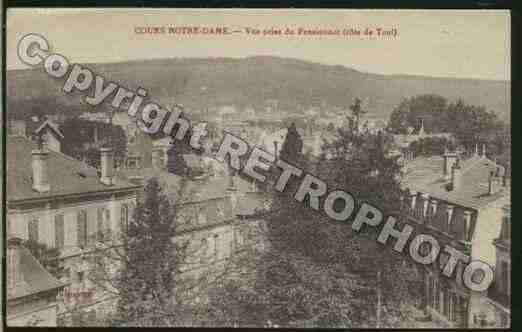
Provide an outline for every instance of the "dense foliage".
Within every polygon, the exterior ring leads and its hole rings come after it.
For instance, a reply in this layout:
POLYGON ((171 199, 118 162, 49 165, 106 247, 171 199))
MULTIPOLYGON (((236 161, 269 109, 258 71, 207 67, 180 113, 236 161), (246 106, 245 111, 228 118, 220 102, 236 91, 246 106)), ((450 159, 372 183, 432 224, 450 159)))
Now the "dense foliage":
POLYGON ((127 146, 127 140, 125 132, 120 126, 104 123, 85 120, 76 117, 67 119, 60 127, 60 130, 67 139, 63 140, 61 147, 63 153, 78 159, 84 159, 91 166, 96 167, 100 167, 100 159, 99 148, 103 146, 110 146, 114 151, 116 164, 120 164, 125 157, 127 146))

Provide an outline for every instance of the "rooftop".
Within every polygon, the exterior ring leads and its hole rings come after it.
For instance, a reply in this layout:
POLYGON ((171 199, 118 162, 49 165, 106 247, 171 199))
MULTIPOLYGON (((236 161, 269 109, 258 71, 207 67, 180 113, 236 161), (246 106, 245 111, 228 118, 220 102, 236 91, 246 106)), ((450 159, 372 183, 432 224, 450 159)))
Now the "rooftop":
POLYGON ((14 287, 10 287, 10 282, 8 281, 8 300, 19 298, 38 293, 62 287, 64 285, 51 275, 36 259, 30 252, 29 250, 21 245, 15 245, 8 248, 9 254, 14 256, 15 261, 19 261, 16 267, 7 265, 7 274, 8 280, 17 280, 14 287))
POLYGON ((6 149, 7 157, 7 201, 13 201, 31 199, 47 198, 56 196, 109 191, 121 189, 135 189, 139 187, 123 179, 116 179, 115 184, 111 186, 107 186, 101 183, 96 169, 87 165, 84 163, 73 158, 58 152, 48 150, 49 154, 48 163, 48 175, 51 188, 49 192, 40 193, 32 189, 32 169, 31 165, 32 157, 32 151, 37 148, 36 144, 23 137, 18 136, 14 137, 7 137, 7 145, 6 149))
POLYGON ((419 157, 411 161, 405 166, 402 186, 411 190, 428 194, 433 197, 460 205, 468 208, 479 209, 499 199, 510 195, 510 187, 509 180, 506 187, 501 186, 502 181, 501 177, 504 173, 504 168, 493 161, 484 157, 476 155, 460 162, 462 178, 462 183, 460 188, 450 191, 446 190, 449 180, 444 180, 443 173, 444 158, 441 156, 419 157), (500 176, 493 179, 500 188, 498 191, 492 194, 488 194, 488 180, 491 172, 496 173, 498 166, 500 176))

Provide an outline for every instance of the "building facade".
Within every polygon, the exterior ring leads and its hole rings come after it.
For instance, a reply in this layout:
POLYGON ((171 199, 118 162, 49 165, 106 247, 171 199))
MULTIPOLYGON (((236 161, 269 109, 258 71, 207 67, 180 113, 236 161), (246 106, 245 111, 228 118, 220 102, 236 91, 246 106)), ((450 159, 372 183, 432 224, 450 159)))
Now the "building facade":
POLYGON ((37 145, 22 136, 11 136, 7 142, 8 165, 7 174, 7 238, 17 238, 43 244, 48 248, 58 248, 61 272, 55 277, 66 285, 60 295, 58 319, 68 316, 69 312, 79 306, 89 306, 103 301, 105 294, 97 292, 89 281, 84 258, 100 241, 121 231, 122 224, 127 222, 136 203, 137 190, 141 187, 115 177, 114 172, 112 150, 101 150, 101 174, 96 170, 70 157, 37 145))
MULTIPOLYGON (((434 156, 426 158, 417 158, 409 162, 402 184, 407 193, 403 206, 410 224, 415 225, 419 232, 432 235, 439 242, 440 246, 449 245, 467 255, 473 260, 479 260, 487 263, 491 266, 496 266, 498 254, 495 249, 494 241, 501 233, 501 219, 504 214, 504 206, 510 203, 510 184, 503 167, 488 159, 484 148, 482 155, 476 154, 465 160, 456 153, 446 153, 442 156, 434 156)), ((483 318, 488 309, 488 291, 480 292, 471 291, 464 286, 462 280, 463 264, 458 264, 455 272, 450 279, 441 275, 441 268, 448 257, 441 254, 441 258, 431 265, 425 266, 424 273, 425 292, 423 307, 427 314, 434 320, 449 328, 496 327, 501 326, 497 320, 483 318)))

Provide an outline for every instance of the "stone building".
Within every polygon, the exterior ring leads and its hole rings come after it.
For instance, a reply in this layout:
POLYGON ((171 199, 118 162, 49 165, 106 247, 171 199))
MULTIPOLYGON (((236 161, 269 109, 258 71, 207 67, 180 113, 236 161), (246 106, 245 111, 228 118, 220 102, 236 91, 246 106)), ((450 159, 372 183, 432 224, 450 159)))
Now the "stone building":
MULTIPOLYGON (((510 203, 510 183, 503 167, 490 160, 484 148, 481 156, 477 153, 468 159, 464 159, 456 153, 447 153, 441 156, 415 158, 408 163, 402 185, 408 194, 404 199, 403 204, 410 224, 415 225, 420 232, 431 235, 436 238, 441 247, 448 245, 470 256, 470 260, 479 260, 495 267, 497 259, 494 241, 501 233, 501 219, 504 214, 504 206, 510 203)), ((431 318, 448 327, 489 327, 498 326, 498 322, 485 320, 484 313, 488 308, 488 291, 480 292, 471 291, 464 286, 462 280, 463 264, 458 264, 453 278, 448 278, 441 275, 439 266, 425 266, 424 273, 425 292, 424 301, 424 309, 431 318)), ((437 261, 433 264, 443 264, 437 261)))
POLYGON ((10 136, 7 141, 7 238, 15 237, 46 245, 49 248, 58 248, 60 252, 59 258, 63 273, 55 277, 67 285, 62 292, 58 315, 59 319, 67 316, 69 311, 80 306, 87 307, 103 301, 106 295, 97 291, 88 278, 85 258, 94 248, 97 243, 119 232, 122 224, 127 222, 135 204, 137 192, 140 187, 114 176, 113 155, 111 150, 101 150, 101 172, 61 153, 38 146, 26 138, 19 136, 10 136))

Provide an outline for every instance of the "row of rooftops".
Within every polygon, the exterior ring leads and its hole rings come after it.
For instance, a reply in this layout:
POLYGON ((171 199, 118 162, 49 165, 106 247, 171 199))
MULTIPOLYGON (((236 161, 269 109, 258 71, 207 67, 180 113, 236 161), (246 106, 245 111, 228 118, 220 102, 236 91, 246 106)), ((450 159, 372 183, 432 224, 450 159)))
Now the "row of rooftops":
POLYGON ((471 157, 464 159, 462 154, 447 152, 441 156, 419 157, 413 159, 404 166, 401 186, 413 192, 419 192, 427 194, 435 198, 473 209, 480 209, 502 197, 510 196, 510 179, 505 168, 487 157, 485 150, 480 156, 477 151, 471 157))

